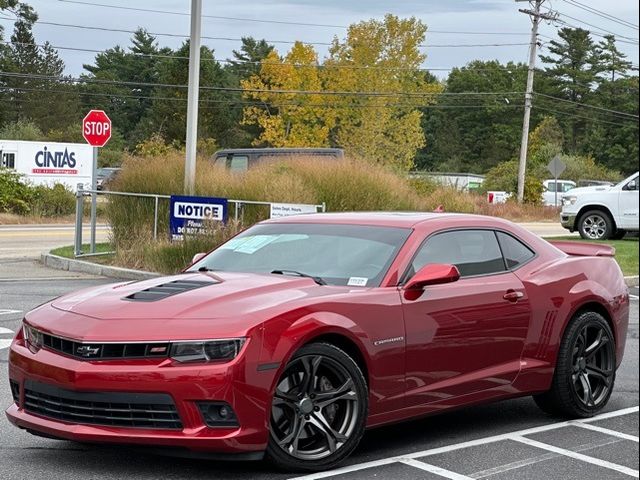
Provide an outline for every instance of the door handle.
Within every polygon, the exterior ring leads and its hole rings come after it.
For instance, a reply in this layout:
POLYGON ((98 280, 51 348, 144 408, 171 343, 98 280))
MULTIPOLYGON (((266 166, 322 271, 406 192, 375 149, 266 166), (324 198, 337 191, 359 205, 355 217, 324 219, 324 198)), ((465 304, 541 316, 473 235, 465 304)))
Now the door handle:
POLYGON ((504 295, 503 298, 508 301, 515 303, 517 302, 524 297, 524 293, 519 291, 512 290, 508 290, 504 295))

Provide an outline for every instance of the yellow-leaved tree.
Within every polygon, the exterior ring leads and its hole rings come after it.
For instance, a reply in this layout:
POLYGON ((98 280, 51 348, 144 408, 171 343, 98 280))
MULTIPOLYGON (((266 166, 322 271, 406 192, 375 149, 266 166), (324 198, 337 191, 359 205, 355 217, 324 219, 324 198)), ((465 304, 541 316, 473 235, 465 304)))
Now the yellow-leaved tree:
POLYGON ((435 102, 437 94, 443 89, 439 83, 428 83, 427 76, 420 68, 426 57, 419 48, 425 39, 427 27, 416 18, 402 19, 389 14, 382 20, 370 20, 351 25, 344 40, 334 39, 324 64, 319 65, 317 52, 310 46, 297 42, 283 59, 274 50, 262 63, 259 73, 242 82, 244 98, 260 104, 245 107, 243 123, 259 126, 262 132, 254 144, 278 147, 308 147, 333 146, 345 148, 348 154, 376 163, 388 165, 400 170, 410 170, 417 151, 425 145, 424 131, 421 127, 421 107, 435 102), (325 93, 301 93, 300 91, 325 93))
POLYGON ((329 90, 352 92, 375 92, 383 95, 354 95, 341 100, 348 106, 331 109, 326 113, 333 115, 335 143, 342 146, 353 155, 404 170, 412 168, 416 152, 426 144, 421 122, 422 113, 418 108, 435 102, 436 96, 442 89, 440 84, 428 83, 426 75, 419 69, 427 57, 420 51, 420 45, 424 42, 427 28, 423 23, 415 18, 401 19, 393 15, 386 15, 384 19, 364 21, 350 26, 345 40, 334 39, 323 71, 325 87, 329 90))
POLYGON ((260 136, 254 141, 255 145, 267 145, 275 147, 322 147, 329 146, 329 134, 332 124, 327 121, 323 104, 325 100, 322 95, 290 93, 277 93, 273 91, 322 91, 322 85, 318 67, 318 56, 312 46, 297 41, 289 52, 282 60, 274 49, 261 64, 260 72, 241 82, 244 92, 244 98, 257 104, 245 108, 243 114, 243 123, 257 125, 261 128, 260 136))

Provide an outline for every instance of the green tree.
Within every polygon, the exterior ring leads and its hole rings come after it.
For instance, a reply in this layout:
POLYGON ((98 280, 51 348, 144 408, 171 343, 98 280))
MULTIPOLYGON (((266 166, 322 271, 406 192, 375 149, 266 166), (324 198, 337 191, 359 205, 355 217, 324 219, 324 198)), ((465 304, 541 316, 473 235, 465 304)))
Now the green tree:
POLYGON ((618 50, 615 37, 614 35, 606 35, 602 41, 596 47, 598 56, 602 71, 602 73, 606 74, 606 78, 613 82, 616 80, 616 74, 619 76, 623 75, 631 68, 632 64, 630 61, 626 60, 626 55, 618 50))
POLYGON ((232 50, 233 59, 228 59, 229 65, 229 69, 232 74, 239 79, 246 79, 257 74, 260 70, 262 61, 266 59, 274 50, 274 46, 269 44, 265 39, 257 40, 252 37, 241 37, 242 44, 239 50, 232 50))
MULTIPOLYGON (((558 33, 560 40, 552 40, 548 48, 551 55, 540 55, 541 60, 548 65, 545 71, 551 77, 558 96, 572 102, 588 102, 591 97, 593 87, 598 80, 598 76, 603 70, 600 57, 600 52, 590 35, 589 31, 578 28, 562 28, 558 33)), ((579 151, 584 142, 587 125, 587 119, 575 116, 567 119, 562 123, 567 127, 565 134, 569 149, 574 152, 579 151)), ((564 110, 575 113, 575 107, 554 105, 564 110)), ((542 102, 543 106, 554 101, 537 97, 536 102, 542 102)), ((580 109, 580 115, 584 117, 585 112, 580 109)))

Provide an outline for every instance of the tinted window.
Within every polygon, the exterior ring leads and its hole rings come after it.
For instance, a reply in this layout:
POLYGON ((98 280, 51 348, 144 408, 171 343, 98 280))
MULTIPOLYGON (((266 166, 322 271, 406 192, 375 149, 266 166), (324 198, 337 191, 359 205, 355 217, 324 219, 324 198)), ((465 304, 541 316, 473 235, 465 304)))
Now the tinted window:
POLYGON ((232 171, 247 171, 248 167, 249 160, 247 156, 237 156, 233 155, 229 164, 229 169, 232 171))
POLYGON ((479 230, 466 230, 441 233, 433 236, 421 247, 412 264, 413 274, 427 264, 440 263, 456 265, 462 276, 469 276, 496 273, 505 270, 505 264, 494 232, 479 230))
POLYGON ((509 268, 514 268, 521 264, 526 262, 535 256, 535 254, 528 247, 518 240, 507 234, 501 232, 497 232, 497 236, 498 236, 504 257, 509 268))

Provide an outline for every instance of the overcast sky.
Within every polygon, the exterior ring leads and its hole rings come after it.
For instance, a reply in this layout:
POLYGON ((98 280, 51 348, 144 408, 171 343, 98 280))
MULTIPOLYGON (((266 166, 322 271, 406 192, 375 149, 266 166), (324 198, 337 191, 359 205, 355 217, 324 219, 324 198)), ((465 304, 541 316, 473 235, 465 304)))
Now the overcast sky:
MULTIPOLYGON (((332 27, 301 26, 223 19, 203 18, 202 36, 234 38, 249 36, 271 40, 299 40, 311 42, 329 42, 334 36, 343 37, 346 31, 338 26, 373 18, 380 18, 386 13, 393 13, 403 17, 416 16, 428 25, 427 43, 425 68, 446 68, 463 65, 473 59, 527 61, 527 45, 476 47, 452 47, 439 45, 514 43, 527 44, 530 27, 529 17, 517 11, 529 5, 511 0, 239 0, 232 1, 203 0, 205 15, 337 25, 332 27), (437 31, 484 32, 478 35, 443 33, 437 31)), ((189 16, 129 11, 57 0, 26 0, 37 9, 41 21, 131 30, 144 26, 149 32, 182 35, 189 35, 189 16)), ((130 34, 126 33, 88 30, 40 24, 34 29, 38 43, 48 41, 57 46, 102 50, 117 45, 128 46, 130 34)), ((585 11, 564 0, 547 0, 544 5, 574 18, 563 17, 567 22, 594 30, 579 21, 586 22, 619 35, 638 39, 638 30, 614 22, 585 11)), ((135 2, 120 0, 78 0, 83 2, 188 13, 191 1, 187 0, 139 0, 135 2)), ((582 3, 638 25, 638 0, 577 0, 582 3)), ((68 73, 75 75, 82 73, 82 63, 91 63, 95 54, 61 49, 60 53, 66 64, 68 73)), ((214 49, 217 58, 227 59, 239 41, 206 40, 202 43, 214 49)), ((620 47, 634 64, 638 64, 638 45, 619 43, 620 47)), ((158 36, 159 45, 177 47, 183 38, 158 36)), ((543 35, 555 36, 557 27, 544 24, 539 32, 543 35)), ((275 44, 281 54, 289 47, 285 44, 275 44)), ((321 57, 326 53, 326 47, 318 46, 321 57)), ((0 20, 6 30, 10 30, 10 23, 0 20)))

